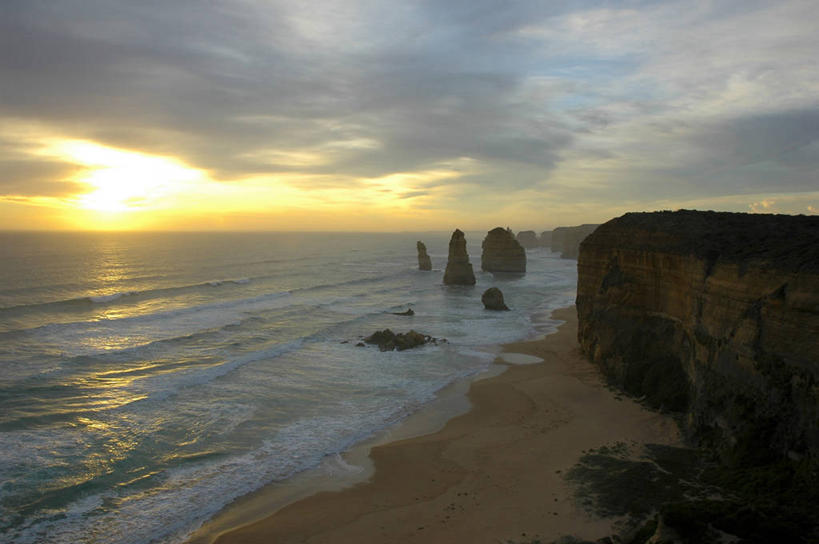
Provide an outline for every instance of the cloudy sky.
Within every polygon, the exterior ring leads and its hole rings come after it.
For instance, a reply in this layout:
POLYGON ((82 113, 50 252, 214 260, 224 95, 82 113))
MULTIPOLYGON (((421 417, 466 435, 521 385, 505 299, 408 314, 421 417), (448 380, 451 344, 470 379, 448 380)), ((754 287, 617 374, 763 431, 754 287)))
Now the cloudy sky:
POLYGON ((508 226, 523 230, 602 221, 627 211, 686 208, 819 214, 819 23, 815 1, 577 2, 457 0, 375 1, 195 0, 3 0, 0 10, 0 229, 85 228, 343 230, 419 230, 508 226))

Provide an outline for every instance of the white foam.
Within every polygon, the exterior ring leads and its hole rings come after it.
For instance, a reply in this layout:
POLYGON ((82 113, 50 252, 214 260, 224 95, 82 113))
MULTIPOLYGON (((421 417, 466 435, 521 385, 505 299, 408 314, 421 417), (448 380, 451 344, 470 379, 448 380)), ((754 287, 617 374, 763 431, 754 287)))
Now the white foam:
POLYGON ((519 365, 527 365, 540 363, 544 361, 542 358, 526 354, 505 352, 498 355, 502 360, 510 364, 519 365))

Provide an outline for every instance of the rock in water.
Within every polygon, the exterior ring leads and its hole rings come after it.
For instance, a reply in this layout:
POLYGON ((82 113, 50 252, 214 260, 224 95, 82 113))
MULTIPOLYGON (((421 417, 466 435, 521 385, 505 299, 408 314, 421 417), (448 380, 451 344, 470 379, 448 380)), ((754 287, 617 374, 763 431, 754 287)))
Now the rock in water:
POLYGON ((520 244, 522 246, 527 249, 531 249, 539 246, 536 233, 533 231, 529 230, 527 231, 521 231, 517 234, 516 239, 520 244))
POLYGON ((501 290, 495 287, 491 287, 484 292, 481 299, 486 309, 497 311, 508 311, 509 309, 505 304, 501 290))
POLYGON ((424 243, 420 241, 417 242, 418 262, 419 270, 427 271, 431 271, 431 260, 426 251, 426 247, 424 243))
POLYGON ((370 336, 364 339, 365 343, 378 345, 380 351, 389 351, 396 350, 401 351, 423 345, 427 343, 436 341, 436 339, 412 330, 406 333, 399 333, 397 334, 388 329, 381 331, 377 331, 370 336))
POLYGON ((448 285, 456 284, 461 285, 474 285, 476 281, 466 248, 466 241, 463 232, 457 229, 453 233, 449 245, 449 251, 448 260, 444 276, 443 282, 448 285))
POLYGON ((488 232, 482 244, 481 267, 483 271, 521 274, 526 272, 526 254, 524 248, 509 230, 498 227, 488 232))

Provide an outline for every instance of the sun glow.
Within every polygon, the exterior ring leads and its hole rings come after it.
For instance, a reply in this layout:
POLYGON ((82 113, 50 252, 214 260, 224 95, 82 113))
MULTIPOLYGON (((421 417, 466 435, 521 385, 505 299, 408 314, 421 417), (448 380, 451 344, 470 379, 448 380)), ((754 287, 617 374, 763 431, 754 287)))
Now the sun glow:
POLYGON ((76 204, 79 208, 111 213, 119 213, 148 208, 161 207, 161 200, 170 194, 183 191, 193 183, 205 179, 205 174, 200 170, 187 166, 175 159, 116 149, 85 141, 64 141, 55 146, 54 151, 63 157, 86 168, 75 180, 93 187, 92 191, 78 196, 76 204))

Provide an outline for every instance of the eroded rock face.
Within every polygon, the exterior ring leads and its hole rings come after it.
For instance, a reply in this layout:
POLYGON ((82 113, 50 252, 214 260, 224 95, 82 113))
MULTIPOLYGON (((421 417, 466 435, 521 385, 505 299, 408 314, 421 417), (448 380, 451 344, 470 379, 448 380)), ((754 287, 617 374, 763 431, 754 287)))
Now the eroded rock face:
POLYGON ((514 236, 511 231, 498 227, 488 232, 482 244, 481 267, 483 271, 521 274, 526 272, 526 254, 524 249, 514 236))
POLYGON ((466 248, 466 240, 463 232, 457 229, 453 233, 449 245, 449 251, 448 260, 444 276, 443 282, 448 285, 474 285, 476 282, 473 270, 466 248))
POLYGON ((495 287, 491 287, 484 292, 481 298, 482 302, 487 310, 502 311, 508 311, 509 309, 505 304, 501 290, 495 287))
POLYGON ((554 232, 550 230, 548 231, 542 231, 538 239, 538 246, 543 247, 550 248, 552 241, 552 232, 554 232))
POLYGON ((582 242, 578 264, 577 308, 579 320, 578 338, 582 349, 612 381, 633 395, 644 396, 653 405, 687 412, 687 429, 704 444, 717 447, 729 460, 769 456, 816 459, 819 452, 819 217, 683 211, 627 214, 602 225, 582 242))
POLYGON ((428 271, 432 270, 431 259, 427 253, 425 244, 421 241, 417 241, 418 262, 419 270, 428 271))
POLYGON ((552 251, 561 253, 561 258, 574 259, 578 258, 580 243, 600 225, 594 224, 584 224, 579 226, 567 227, 558 227, 551 232, 550 246, 552 251))

